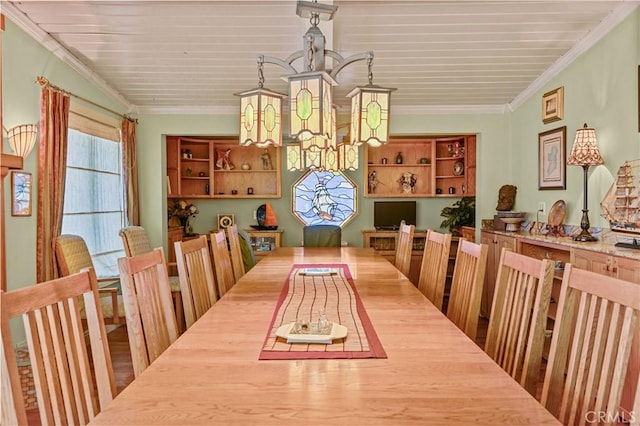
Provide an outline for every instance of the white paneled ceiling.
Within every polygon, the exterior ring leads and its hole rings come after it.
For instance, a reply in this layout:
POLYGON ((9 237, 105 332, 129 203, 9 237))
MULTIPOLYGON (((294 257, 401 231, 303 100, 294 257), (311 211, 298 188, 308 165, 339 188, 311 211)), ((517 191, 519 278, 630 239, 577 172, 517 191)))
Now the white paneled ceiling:
MULTIPOLYGON (((334 21, 320 23, 329 47, 345 56, 366 51, 374 51, 373 83, 398 89, 392 96, 392 110, 409 112, 497 111, 516 106, 637 7, 638 1, 411 1, 389 0, 368 1, 340 0, 334 21)), ((237 111, 239 99, 232 94, 258 86, 256 58, 261 54, 282 59, 302 48, 302 37, 309 25, 308 20, 296 16, 296 4, 294 0, 176 1, 37 1, 1 2, 2 13, 117 98, 126 102, 132 112, 196 113, 237 111)), ((343 110, 349 108, 345 95, 352 87, 368 83, 366 62, 357 62, 340 72, 334 98, 343 110)), ((286 93, 286 85, 280 78, 286 71, 275 65, 265 64, 265 87, 286 93)))

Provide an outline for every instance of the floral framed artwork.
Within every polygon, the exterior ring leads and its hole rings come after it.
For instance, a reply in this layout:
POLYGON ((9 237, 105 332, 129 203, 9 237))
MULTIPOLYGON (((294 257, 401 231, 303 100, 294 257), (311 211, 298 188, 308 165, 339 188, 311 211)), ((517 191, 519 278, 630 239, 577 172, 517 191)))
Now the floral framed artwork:
POLYGON ((545 124, 564 119, 563 118, 564 110, 564 87, 562 86, 544 94, 542 101, 542 120, 545 124))
POLYGON ((539 134, 539 175, 538 190, 562 190, 566 189, 566 126, 544 132, 539 134))
POLYGON ((31 204, 32 178, 31 173, 18 171, 13 171, 11 175, 11 183, 12 205, 11 212, 12 216, 31 216, 32 212, 31 204))

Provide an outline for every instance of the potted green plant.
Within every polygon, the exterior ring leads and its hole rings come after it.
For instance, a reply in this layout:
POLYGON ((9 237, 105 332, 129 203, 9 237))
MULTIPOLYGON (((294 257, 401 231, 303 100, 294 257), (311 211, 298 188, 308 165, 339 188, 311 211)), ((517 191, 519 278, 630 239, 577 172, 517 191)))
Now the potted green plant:
POLYGON ((463 226, 475 226, 475 197, 463 197, 451 206, 443 208, 440 215, 446 219, 441 222, 441 228, 446 228, 455 236, 460 236, 459 228, 463 226))

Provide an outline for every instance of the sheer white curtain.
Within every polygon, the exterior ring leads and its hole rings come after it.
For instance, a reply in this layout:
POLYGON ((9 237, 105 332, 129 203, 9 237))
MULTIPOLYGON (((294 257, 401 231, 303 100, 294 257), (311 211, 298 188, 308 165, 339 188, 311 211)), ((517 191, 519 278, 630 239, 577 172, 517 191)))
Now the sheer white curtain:
POLYGON ((89 112, 72 107, 68 137, 68 141, 64 211, 62 225, 62 233, 80 235, 86 241, 99 277, 118 276, 117 258, 125 256, 124 251, 118 232, 126 223, 125 213, 122 159, 122 145, 120 141, 120 122, 111 120, 93 111, 89 112))

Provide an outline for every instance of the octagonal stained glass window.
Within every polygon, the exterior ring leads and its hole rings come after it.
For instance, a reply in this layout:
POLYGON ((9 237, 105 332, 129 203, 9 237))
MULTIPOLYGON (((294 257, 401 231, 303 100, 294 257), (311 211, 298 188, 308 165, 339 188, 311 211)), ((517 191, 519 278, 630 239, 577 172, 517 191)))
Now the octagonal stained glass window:
POLYGON ((311 170, 306 172, 292 187, 292 211, 294 215, 304 226, 323 224, 337 225, 342 227, 357 214, 357 189, 356 184, 340 171, 311 170))

